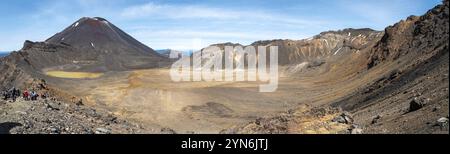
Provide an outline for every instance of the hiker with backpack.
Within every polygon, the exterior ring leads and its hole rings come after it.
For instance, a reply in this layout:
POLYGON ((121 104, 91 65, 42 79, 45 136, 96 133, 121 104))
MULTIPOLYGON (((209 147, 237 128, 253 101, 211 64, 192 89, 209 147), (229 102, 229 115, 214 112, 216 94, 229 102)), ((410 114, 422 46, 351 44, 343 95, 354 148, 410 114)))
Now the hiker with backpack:
POLYGON ((16 96, 17 98, 16 92, 16 88, 14 87, 12 88, 8 91, 8 92, 11 97, 14 103, 16 100, 16 96))
POLYGON ((34 100, 32 101, 37 100, 38 94, 34 91, 32 91, 31 94, 31 100, 34 100))
POLYGON ((7 101, 6 100, 8 99, 8 92, 6 91, 2 91, 3 100, 7 101))

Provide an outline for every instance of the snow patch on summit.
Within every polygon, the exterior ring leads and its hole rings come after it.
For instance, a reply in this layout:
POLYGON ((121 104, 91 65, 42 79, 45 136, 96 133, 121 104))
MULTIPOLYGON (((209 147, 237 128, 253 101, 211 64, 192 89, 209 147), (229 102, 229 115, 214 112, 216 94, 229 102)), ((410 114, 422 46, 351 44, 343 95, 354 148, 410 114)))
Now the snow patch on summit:
POLYGON ((77 22, 71 27, 77 27, 79 24, 79 22, 77 22))

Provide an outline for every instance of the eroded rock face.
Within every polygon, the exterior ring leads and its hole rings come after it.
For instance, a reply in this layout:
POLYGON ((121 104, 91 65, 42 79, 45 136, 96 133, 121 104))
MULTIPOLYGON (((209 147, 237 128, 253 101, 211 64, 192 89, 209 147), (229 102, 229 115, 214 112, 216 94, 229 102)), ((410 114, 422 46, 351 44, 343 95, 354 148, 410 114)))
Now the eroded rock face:
POLYGON ((415 54, 430 55, 442 50, 447 46, 448 49, 449 17, 449 0, 444 0, 443 4, 437 6, 429 11, 424 15, 419 17, 415 16, 411 16, 405 20, 403 20, 392 26, 386 28, 384 36, 371 51, 368 64, 368 69, 386 60, 395 60, 402 56, 411 53, 415 54))
MULTIPOLYGON (((299 63, 314 61, 320 59, 324 59, 344 53, 354 52, 358 52, 370 46, 381 38, 383 32, 375 31, 371 29, 346 29, 338 31, 332 31, 324 32, 320 34, 308 39, 298 40, 269 40, 257 41, 248 46, 253 46, 257 49, 258 46, 278 46, 279 59, 278 61, 280 65, 301 64, 299 63)), ((222 44, 215 44, 210 46, 216 46, 224 50, 224 46, 242 46, 243 48, 248 47, 240 44, 228 43, 224 43, 222 44)))
MULTIPOLYGON (((296 64, 304 62, 310 62, 321 59, 324 60, 341 55, 347 55, 352 53, 356 53, 369 47, 381 37, 383 33, 369 29, 346 29, 338 31, 332 31, 324 32, 309 39, 294 41, 275 41, 265 45, 274 45, 279 46, 279 61, 281 65, 296 64)), ((262 44, 254 43, 254 45, 260 45, 262 44)))
POLYGON ((12 87, 13 86, 19 87, 19 88, 23 86, 24 82, 31 79, 32 77, 25 71, 17 66, 16 63, 17 61, 21 61, 21 56, 16 52, 12 52, 9 56, 1 58, 0 59, 0 72, 3 72, 0 76, 0 90, 6 90, 12 87))
POLYGON ((378 133, 382 132, 391 133, 448 133, 448 129, 440 129, 431 125, 440 117, 448 115, 448 67, 449 63, 448 59, 449 55, 448 43, 449 23, 449 1, 445 0, 442 4, 435 7, 422 16, 412 16, 407 19, 387 28, 383 37, 369 52, 367 65, 368 71, 377 71, 385 73, 385 75, 375 80, 362 90, 340 101, 333 104, 356 113, 355 121, 365 124, 365 133, 378 133), (382 120, 372 117, 377 117, 377 115, 383 115, 382 120), (441 105, 445 109, 439 109, 441 105))

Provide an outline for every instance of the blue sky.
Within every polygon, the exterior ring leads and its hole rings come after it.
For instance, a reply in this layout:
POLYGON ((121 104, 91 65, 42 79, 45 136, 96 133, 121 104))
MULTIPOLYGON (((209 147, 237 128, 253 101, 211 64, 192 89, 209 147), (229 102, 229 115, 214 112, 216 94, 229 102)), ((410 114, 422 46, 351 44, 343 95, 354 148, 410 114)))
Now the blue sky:
POLYGON ((139 0, 15 0, 3 0, 0 5, 0 51, 6 51, 19 50, 25 40, 42 41, 63 29, 82 17, 103 17, 145 44, 155 49, 162 49, 169 48, 183 50, 200 48, 213 43, 230 42, 248 44, 258 40, 275 39, 301 39, 310 37, 323 31, 347 28, 370 28, 382 31, 386 26, 391 25, 411 15, 421 15, 442 1, 440 0, 242 0, 238 1, 224 0, 139 0))

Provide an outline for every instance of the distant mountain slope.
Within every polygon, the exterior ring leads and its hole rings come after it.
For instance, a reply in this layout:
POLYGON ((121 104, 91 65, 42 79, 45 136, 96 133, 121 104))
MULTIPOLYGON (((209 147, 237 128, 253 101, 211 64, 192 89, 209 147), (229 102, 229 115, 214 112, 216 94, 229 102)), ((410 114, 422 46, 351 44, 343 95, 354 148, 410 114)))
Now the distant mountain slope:
POLYGON ((46 42, 50 43, 59 44, 67 44, 76 48, 84 50, 88 50, 92 52, 100 52, 120 54, 122 53, 141 55, 158 55, 154 50, 138 41, 118 28, 116 26, 105 19, 98 17, 91 18, 87 17, 83 17, 62 31, 58 33, 46 40, 46 42))
POLYGON ((153 50, 133 38, 121 30, 105 19, 97 17, 93 18, 83 17, 61 32, 51 37, 44 42, 33 42, 29 41, 25 42, 23 49, 20 50, 21 54, 34 68, 41 69, 49 69, 87 71, 105 72, 106 71, 119 71, 133 69, 139 69, 166 66, 168 59, 160 55, 153 50))
POLYGON ((294 64, 298 64, 304 62, 311 62, 317 60, 321 60, 343 54, 360 52, 359 51, 371 46, 375 42, 379 40, 384 32, 374 31, 375 30, 364 28, 366 29, 347 29, 336 31, 332 31, 324 32, 311 38, 302 40, 282 40, 262 41, 258 41, 251 44, 251 45, 256 46, 278 46, 279 50, 279 63, 282 65, 294 64))
POLYGON ((182 54, 187 54, 186 52, 170 49, 159 49, 161 50, 156 50, 156 52, 165 57, 170 58, 171 54, 170 56, 171 53, 175 55, 172 56, 176 56, 181 57, 182 54))
MULTIPOLYGON (((352 54, 363 53, 359 51, 370 49, 379 41, 383 35, 383 32, 374 30, 367 28, 355 29, 350 28, 337 31, 329 31, 321 33, 308 39, 296 40, 267 40, 257 41, 249 45, 255 47, 257 51, 259 46, 267 47, 272 46, 278 46, 278 61, 279 65, 288 67, 287 71, 291 73, 297 73, 302 71, 306 67, 313 67, 324 64, 327 64, 332 61, 341 59, 339 57, 351 57, 352 54)), ((216 46, 223 50, 225 46, 231 46, 235 47, 237 46, 248 47, 243 45, 227 42, 229 43, 224 43, 209 45, 212 46, 216 46)), ((213 63, 211 62, 207 62, 213 59, 202 59, 206 63, 213 63)), ((237 57, 228 57, 232 59, 237 57)), ((269 51, 268 47, 265 51, 269 51)), ((270 59, 266 60, 270 62, 270 59)))

